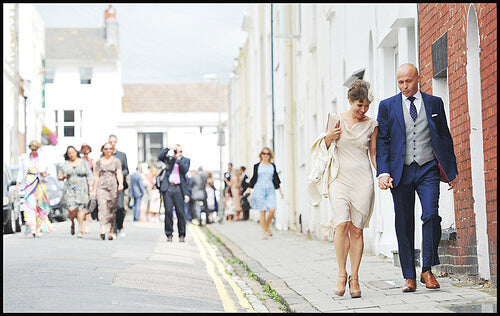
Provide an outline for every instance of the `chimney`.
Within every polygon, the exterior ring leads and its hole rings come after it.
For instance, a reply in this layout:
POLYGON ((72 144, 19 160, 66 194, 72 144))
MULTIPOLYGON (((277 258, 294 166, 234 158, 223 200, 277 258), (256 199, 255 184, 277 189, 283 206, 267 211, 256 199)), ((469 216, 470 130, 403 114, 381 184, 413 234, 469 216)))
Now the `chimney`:
POLYGON ((106 44, 110 45, 117 44, 118 42, 118 23, 116 19, 116 10, 111 6, 113 5, 109 5, 108 9, 105 10, 105 34, 106 44))

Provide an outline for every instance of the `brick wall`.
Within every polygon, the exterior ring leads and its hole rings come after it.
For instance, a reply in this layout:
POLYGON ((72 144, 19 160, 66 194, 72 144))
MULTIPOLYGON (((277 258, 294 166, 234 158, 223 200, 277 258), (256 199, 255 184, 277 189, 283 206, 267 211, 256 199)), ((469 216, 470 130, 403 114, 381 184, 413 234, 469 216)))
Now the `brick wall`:
MULTIPOLYGON (((444 269, 447 273, 463 274, 474 277, 477 273, 476 232, 472 190, 470 146, 470 122, 468 104, 466 67, 467 59, 467 45, 466 41, 467 21, 470 3, 420 3, 418 7, 419 17, 419 46, 421 79, 421 88, 423 92, 432 93, 432 56, 431 45, 448 31, 448 72, 450 115, 450 128, 455 147, 460 181, 454 189, 456 227, 457 231, 457 241, 452 243, 442 243, 446 263, 444 269)), ((483 132, 484 167, 485 171, 487 227, 489 247, 491 280, 496 284, 497 280, 497 158, 496 154, 497 140, 497 22, 496 3, 474 3, 478 20, 480 43, 480 61, 483 132)))

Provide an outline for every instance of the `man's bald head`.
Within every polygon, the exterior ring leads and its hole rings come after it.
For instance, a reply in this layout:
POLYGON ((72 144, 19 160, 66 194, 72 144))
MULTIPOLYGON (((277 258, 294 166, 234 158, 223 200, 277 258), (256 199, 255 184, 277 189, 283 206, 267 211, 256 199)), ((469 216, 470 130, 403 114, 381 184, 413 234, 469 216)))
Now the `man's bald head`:
POLYGON ((406 97, 413 96, 418 90, 418 84, 420 81, 420 76, 417 69, 412 63, 406 63, 401 65, 398 69, 396 74, 398 87, 404 96, 405 95, 406 97))
POLYGON ((398 68, 397 73, 402 72, 414 72, 417 76, 419 75, 418 70, 413 64, 409 63, 404 63, 398 68))

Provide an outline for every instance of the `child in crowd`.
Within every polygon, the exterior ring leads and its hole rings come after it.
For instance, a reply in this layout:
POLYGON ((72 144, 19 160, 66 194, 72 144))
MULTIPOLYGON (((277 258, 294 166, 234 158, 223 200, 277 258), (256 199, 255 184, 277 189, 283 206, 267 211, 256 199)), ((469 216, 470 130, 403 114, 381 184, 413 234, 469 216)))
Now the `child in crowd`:
POLYGON ((233 221, 234 219, 234 215, 236 215, 236 210, 235 210, 233 198, 230 195, 226 190, 224 204, 225 212, 227 221, 233 221))

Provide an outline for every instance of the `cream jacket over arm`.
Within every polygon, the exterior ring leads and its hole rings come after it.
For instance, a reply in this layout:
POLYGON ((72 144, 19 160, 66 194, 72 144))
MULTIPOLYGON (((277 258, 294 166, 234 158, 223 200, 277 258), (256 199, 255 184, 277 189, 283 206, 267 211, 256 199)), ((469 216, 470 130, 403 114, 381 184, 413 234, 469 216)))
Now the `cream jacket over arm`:
POLYGON ((332 141, 330 146, 327 150, 324 137, 328 134, 323 131, 318 137, 310 148, 311 170, 308 179, 308 194, 311 205, 315 206, 319 205, 322 197, 328 197, 328 187, 335 179, 338 173, 339 165, 335 149, 336 147, 336 141, 332 141))

